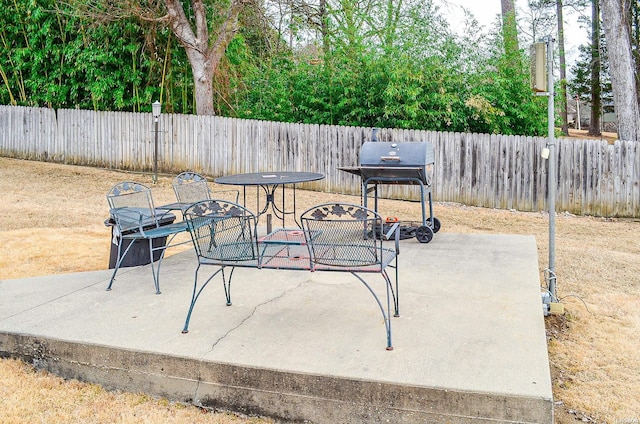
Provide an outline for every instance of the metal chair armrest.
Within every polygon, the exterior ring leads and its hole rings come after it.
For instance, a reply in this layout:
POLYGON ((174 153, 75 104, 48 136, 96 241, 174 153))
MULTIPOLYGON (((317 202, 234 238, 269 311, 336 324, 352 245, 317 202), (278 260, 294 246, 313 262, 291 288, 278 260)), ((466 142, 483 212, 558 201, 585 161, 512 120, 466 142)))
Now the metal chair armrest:
POLYGON ((113 216, 117 226, 119 226, 121 231, 134 230, 134 223, 136 224, 137 230, 141 235, 145 236, 145 231, 143 227, 153 225, 156 229, 159 225, 157 220, 150 212, 146 214, 141 210, 137 208, 125 207, 110 209, 110 214, 113 216), (123 228, 122 219, 127 222, 126 228, 123 228))
POLYGON ((384 240, 390 240, 392 236, 394 236, 395 244, 395 250, 397 255, 399 255, 399 251, 400 229, 400 222, 395 222, 383 237, 386 239, 384 240))

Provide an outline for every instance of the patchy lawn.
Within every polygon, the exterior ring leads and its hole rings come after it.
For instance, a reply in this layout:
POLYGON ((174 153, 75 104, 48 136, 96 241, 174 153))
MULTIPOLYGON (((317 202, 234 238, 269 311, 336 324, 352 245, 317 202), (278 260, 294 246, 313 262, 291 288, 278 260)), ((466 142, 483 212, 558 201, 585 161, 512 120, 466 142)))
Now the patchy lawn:
MULTIPOLYGON (((566 308, 565 315, 546 317, 550 362, 556 406, 556 423, 593 422, 638 422, 640 415, 640 303, 640 220, 581 217, 560 213, 556 220, 556 269, 558 277, 558 294, 566 308)), ((106 192, 118 181, 133 180, 151 184, 151 176, 100 169, 0 158, 0 279, 6 279, 108 268, 111 231, 102 223, 107 216, 106 192)), ((60 423, 83 421, 100 422, 246 423, 271 422, 263 419, 209 412, 190 405, 182 405, 137 394, 107 392, 98 386, 60 379, 14 360, 0 360, 0 407, 2 423, 35 422, 60 423)), ((536 237, 541 280, 543 270, 548 264, 548 217, 546 213, 528 213, 480 208, 435 202, 435 214, 442 223, 442 233, 531 234, 536 237)), ((396 216, 403 220, 420 221, 420 204, 416 202, 381 200, 379 210, 383 216, 396 216)), ((298 190, 298 209, 338 199, 359 203, 359 198, 298 190)), ((175 201, 170 176, 162 176, 153 188, 154 198, 158 204, 175 201)))

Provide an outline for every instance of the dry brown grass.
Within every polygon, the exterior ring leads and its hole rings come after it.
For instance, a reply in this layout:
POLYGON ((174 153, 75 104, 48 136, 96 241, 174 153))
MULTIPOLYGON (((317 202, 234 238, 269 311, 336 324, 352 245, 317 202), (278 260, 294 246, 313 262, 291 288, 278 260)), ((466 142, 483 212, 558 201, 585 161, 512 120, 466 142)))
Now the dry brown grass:
POLYGON ((266 423, 271 421, 256 418, 240 417, 230 413, 212 413, 194 406, 172 403, 162 399, 154 399, 144 394, 109 392, 97 385, 65 380, 50 373, 35 370, 31 367, 17 360, 5 359, 0 362, 0 423, 171 423, 215 423, 219 424, 244 423, 266 423))
MULTIPOLYGON (((556 266, 558 274, 558 293, 567 309, 565 315, 546 318, 556 414, 556 423, 563 424, 579 420, 598 423, 637 422, 640 418, 640 312, 638 297, 640 266, 640 221, 631 219, 607 219, 559 214, 556 220, 556 266)), ((149 182, 150 176, 89 168, 0 158, 0 279, 102 269, 107 268, 110 232, 103 224, 107 208, 105 194, 113 184, 128 179, 149 182)), ((197 423, 256 422, 260 420, 226 414, 203 413, 201 409, 150 398, 146 395, 107 392, 98 386, 64 380, 13 360, 0 360, 0 422, 154 422, 197 423)), ((443 232, 533 234, 537 240, 541 277, 548 260, 548 221, 546 213, 526 213, 435 203, 435 214, 443 223, 443 232)), ((419 204, 415 202, 385 201, 380 204, 382 214, 397 216, 404 220, 419 220, 419 204)), ((358 198, 298 191, 299 208, 342 197, 358 204, 358 198)), ((170 177, 162 177, 152 191, 158 204, 173 201, 170 177)))

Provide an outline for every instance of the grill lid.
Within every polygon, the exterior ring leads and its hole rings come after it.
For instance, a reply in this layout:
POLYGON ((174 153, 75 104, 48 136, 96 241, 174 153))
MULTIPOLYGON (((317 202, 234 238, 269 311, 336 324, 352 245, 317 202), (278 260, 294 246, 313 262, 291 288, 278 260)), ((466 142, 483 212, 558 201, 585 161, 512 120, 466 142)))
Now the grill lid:
POLYGON ((365 181, 373 181, 386 184, 420 184, 431 185, 432 166, 436 160, 432 144, 427 142, 365 142, 361 147, 359 159, 360 165, 356 167, 341 167, 340 170, 360 176, 365 181))
POLYGON ((431 143, 425 142, 365 142, 361 147, 359 159, 361 167, 401 167, 406 168, 415 167, 424 168, 426 165, 435 163, 435 156, 431 143))

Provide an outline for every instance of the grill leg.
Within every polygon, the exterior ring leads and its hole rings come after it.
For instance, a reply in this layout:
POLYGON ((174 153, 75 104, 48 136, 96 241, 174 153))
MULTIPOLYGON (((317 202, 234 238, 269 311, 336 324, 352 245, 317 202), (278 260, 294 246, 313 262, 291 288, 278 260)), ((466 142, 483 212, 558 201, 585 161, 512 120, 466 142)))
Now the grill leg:
POLYGON ((417 180, 420 184, 421 202, 422 218, 422 222, 423 226, 427 226, 426 220, 425 199, 425 195, 424 191, 425 191, 424 185, 421 181, 417 180))

